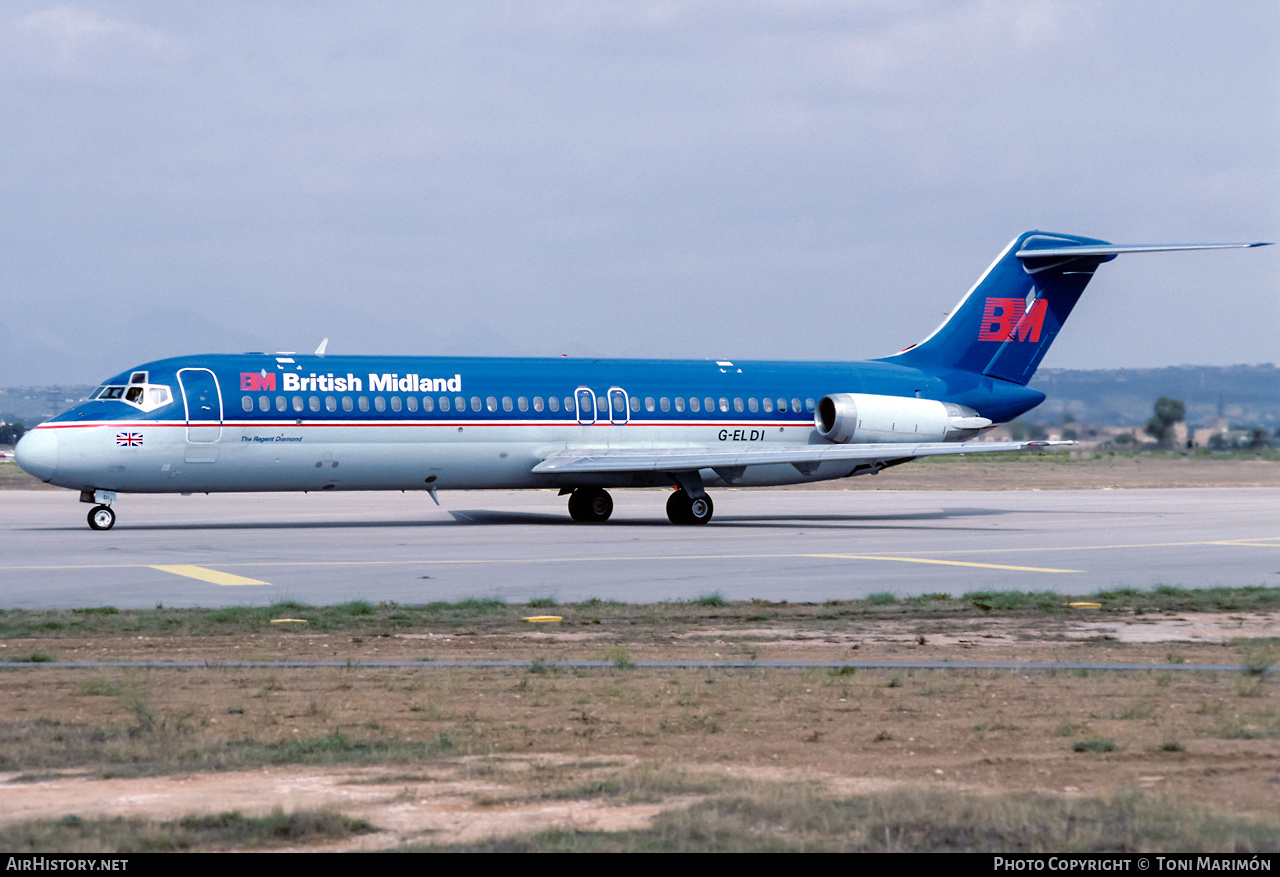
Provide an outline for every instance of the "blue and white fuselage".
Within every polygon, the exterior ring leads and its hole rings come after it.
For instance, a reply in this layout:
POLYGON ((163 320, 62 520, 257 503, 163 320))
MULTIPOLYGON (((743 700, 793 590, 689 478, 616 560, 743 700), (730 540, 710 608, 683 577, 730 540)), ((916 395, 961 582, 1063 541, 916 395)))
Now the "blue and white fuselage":
POLYGON ((1021 415, 1045 397, 1025 386, 1098 264, 1124 252, 1162 247, 1117 247, 1087 238, 1028 232, 1010 244, 938 330, 921 343, 886 359, 859 362, 691 361, 338 356, 279 354, 189 356, 146 363, 109 379, 85 402, 30 431, 16 448, 19 465, 43 481, 81 491, 82 499, 97 503, 89 523, 100 530, 112 526, 114 493, 250 491, 427 490, 490 488, 558 488, 570 494, 570 511, 577 520, 606 520, 613 505, 604 487, 675 486, 667 511, 676 523, 705 523, 712 515, 706 487, 792 484, 867 474, 926 455, 1016 450, 1028 443, 970 442, 983 429, 1021 415))

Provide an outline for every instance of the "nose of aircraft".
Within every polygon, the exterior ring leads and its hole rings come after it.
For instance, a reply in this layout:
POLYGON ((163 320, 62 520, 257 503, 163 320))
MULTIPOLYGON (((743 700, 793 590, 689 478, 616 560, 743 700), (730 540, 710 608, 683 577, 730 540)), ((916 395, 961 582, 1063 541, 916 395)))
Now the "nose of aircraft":
POLYGON ((40 480, 47 482, 53 477, 57 466, 58 448, 57 430, 36 428, 24 434, 15 448, 15 460, 23 470, 40 480))

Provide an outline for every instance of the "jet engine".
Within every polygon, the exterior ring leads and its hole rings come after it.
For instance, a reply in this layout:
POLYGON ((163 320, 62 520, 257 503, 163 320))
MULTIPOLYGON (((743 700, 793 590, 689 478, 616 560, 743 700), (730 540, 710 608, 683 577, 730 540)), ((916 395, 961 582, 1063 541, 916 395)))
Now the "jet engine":
POLYGON ((981 429, 993 425, 989 419, 981 417, 972 409, 952 403, 908 397, 843 393, 824 396, 818 403, 815 412, 815 426, 822 437, 834 443, 882 443, 963 441, 975 437, 981 429))

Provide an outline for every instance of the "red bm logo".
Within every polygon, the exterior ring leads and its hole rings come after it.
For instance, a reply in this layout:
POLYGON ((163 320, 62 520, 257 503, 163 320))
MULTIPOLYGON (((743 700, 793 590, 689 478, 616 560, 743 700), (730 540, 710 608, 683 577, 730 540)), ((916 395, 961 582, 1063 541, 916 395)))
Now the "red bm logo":
POLYGON ((1011 298, 987 298, 978 335, 978 341, 1024 341, 1039 342, 1047 307, 1047 300, 1036 299, 1028 310, 1025 299, 1011 298))
POLYGON ((246 391, 276 391, 276 373, 265 374, 257 373, 240 373, 240 389, 246 391))

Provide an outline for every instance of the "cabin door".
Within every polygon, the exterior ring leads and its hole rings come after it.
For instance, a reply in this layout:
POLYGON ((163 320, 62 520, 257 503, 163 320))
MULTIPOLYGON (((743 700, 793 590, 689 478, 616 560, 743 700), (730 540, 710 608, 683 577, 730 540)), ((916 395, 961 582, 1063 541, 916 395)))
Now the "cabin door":
POLYGON ((625 425, 629 420, 630 410, 628 394, 620 387, 612 387, 608 392, 608 398, 610 409, 610 421, 616 425, 625 425))
POLYGON ((195 444, 211 444, 221 439, 223 415, 220 390, 216 376, 210 370, 201 368, 186 368, 178 371, 178 379, 181 387, 185 405, 187 429, 187 442, 195 444))
POLYGON ((596 408, 596 398, 593 390, 585 387, 579 387, 575 393, 575 398, 577 413, 577 418, 580 424, 586 425, 593 424, 596 420, 597 415, 596 408))

